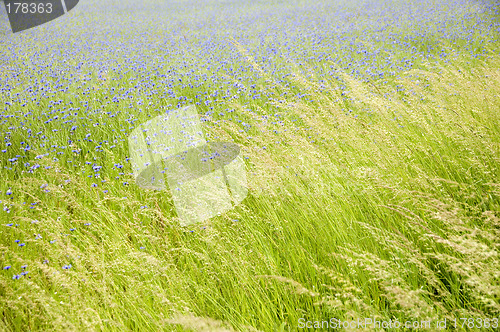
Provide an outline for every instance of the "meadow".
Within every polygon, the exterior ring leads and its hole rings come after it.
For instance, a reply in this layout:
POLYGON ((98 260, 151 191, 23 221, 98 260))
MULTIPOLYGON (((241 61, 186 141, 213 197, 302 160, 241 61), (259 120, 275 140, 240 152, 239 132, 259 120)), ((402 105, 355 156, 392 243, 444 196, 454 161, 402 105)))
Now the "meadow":
MULTIPOLYGON (((0 331, 304 331, 301 322, 346 321, 372 319, 419 323, 413 330, 426 330, 424 323, 448 320, 447 330, 496 330, 500 324, 500 29, 500 7, 496 1, 425 0, 408 3, 396 0, 291 2, 279 1, 176 1, 82 0, 72 12, 48 24, 18 34, 0 33, 0 331), (196 105, 208 140, 238 143, 246 165, 249 195, 234 209, 197 225, 181 226, 169 192, 139 189, 133 177, 127 137, 137 125, 186 105, 196 105)), ((366 330, 403 330, 367 326, 366 330)))

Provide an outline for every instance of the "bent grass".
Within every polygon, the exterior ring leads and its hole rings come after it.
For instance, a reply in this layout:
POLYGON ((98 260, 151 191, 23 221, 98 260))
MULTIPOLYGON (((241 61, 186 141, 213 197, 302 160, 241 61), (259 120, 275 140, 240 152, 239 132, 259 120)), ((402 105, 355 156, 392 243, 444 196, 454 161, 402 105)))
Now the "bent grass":
MULTIPOLYGON (((464 59, 439 70, 416 70, 403 74, 398 84, 406 87, 403 93, 392 86, 360 82, 344 74, 345 93, 334 80, 324 87, 297 75, 296 80, 313 101, 298 98, 272 101, 270 105, 229 105, 247 117, 255 130, 250 141, 229 122, 208 119, 207 134, 237 142, 248 158, 249 196, 239 207, 202 225, 184 229, 180 227, 168 192, 139 191, 129 178, 130 186, 113 185, 107 193, 89 187, 87 179, 46 158, 37 161, 43 166, 53 166, 42 177, 23 175, 5 182, 17 194, 12 213, 1 221, 18 223, 20 227, 1 228, 1 262, 17 271, 22 264, 28 264, 29 275, 14 281, 9 270, 0 272, 0 329, 8 331, 27 330, 100 330, 295 331, 299 320, 355 319, 369 317, 402 321, 468 317, 487 319, 500 316, 500 203, 499 199, 500 131, 500 57, 494 56, 469 69, 464 59), (23 201, 41 202, 30 212, 20 209, 23 201), (22 252, 13 243, 16 238, 28 239, 22 252), (73 268, 64 271, 61 266, 71 263, 73 268), (33 235, 41 234, 43 241, 35 241, 33 235), (279 113, 279 123, 270 120, 279 113)), ((269 83, 268 90, 278 96, 287 88, 269 83)), ((109 154, 108 165, 123 158, 109 154)))

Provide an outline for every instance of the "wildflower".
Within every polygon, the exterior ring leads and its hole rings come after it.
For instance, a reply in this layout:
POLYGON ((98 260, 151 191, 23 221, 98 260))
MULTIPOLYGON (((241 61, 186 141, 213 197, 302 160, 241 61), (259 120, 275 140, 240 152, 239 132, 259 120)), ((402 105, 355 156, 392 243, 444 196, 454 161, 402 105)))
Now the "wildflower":
POLYGON ((72 266, 70 263, 69 265, 65 265, 61 268, 66 269, 71 269, 72 267, 72 266))
POLYGON ((8 270, 12 267, 9 265, 2 268, 5 270, 8 270))
POLYGON ((14 275, 12 279, 17 280, 21 278, 21 275, 14 275))

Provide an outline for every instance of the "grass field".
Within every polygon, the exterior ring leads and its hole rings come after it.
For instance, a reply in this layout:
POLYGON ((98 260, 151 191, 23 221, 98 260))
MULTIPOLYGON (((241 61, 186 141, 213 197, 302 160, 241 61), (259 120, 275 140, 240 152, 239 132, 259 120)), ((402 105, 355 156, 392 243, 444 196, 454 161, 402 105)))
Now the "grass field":
MULTIPOLYGON (((306 3, 209 1, 203 9, 188 1, 171 2, 171 11, 155 19, 152 13, 164 12, 166 5, 150 0, 139 6, 127 1, 86 1, 62 19, 20 34, 0 36, 0 130, 2 135, 0 167, 0 331, 298 331, 319 323, 316 330, 329 330, 323 321, 378 320, 413 324, 414 330, 435 330, 437 322, 447 319, 447 330, 496 330, 500 324, 500 77, 498 5, 493 2, 424 1, 408 6, 396 1, 339 2, 338 8, 321 0, 311 8, 306 3), (155 116, 189 104, 197 105, 207 139, 239 144, 247 166, 248 197, 233 210, 199 224, 181 227, 169 191, 140 190, 132 174, 126 137, 134 127, 155 116)), ((384 330, 368 324, 366 330, 384 330)))

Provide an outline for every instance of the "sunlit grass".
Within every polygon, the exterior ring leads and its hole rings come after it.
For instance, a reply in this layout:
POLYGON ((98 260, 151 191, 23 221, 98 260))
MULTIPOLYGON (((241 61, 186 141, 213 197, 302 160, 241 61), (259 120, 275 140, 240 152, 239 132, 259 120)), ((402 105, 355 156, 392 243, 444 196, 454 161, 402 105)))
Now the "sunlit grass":
MULTIPOLYGON (((1 330, 226 330, 295 331, 300 318, 313 321, 373 317, 405 321, 468 317, 491 318, 500 316, 500 217, 499 184, 500 145, 500 57, 496 55, 471 65, 465 55, 442 67, 407 71, 393 85, 361 81, 341 73, 345 90, 340 89, 338 80, 325 81, 323 87, 297 73, 293 80, 313 100, 289 97, 270 102, 279 112, 270 113, 270 105, 243 105, 235 100, 227 105, 253 127, 243 133, 233 122, 204 116, 207 137, 238 142, 247 160, 250 196, 232 211, 204 223, 186 228, 180 228, 169 192, 141 191, 134 183, 129 165, 112 168, 127 156, 126 142, 116 142, 117 148, 97 155, 86 141, 73 142, 80 155, 65 154, 55 161, 47 157, 35 159, 42 152, 32 149, 30 163, 39 163, 45 172, 7 174, 0 188, 14 192, 2 199, 11 212, 2 211, 0 232, 1 264, 12 268, 0 272, 1 330), (66 161, 83 164, 87 161, 103 166, 99 178, 89 178, 66 161), (29 273, 14 281, 24 265, 29 273), (121 181, 109 181, 123 171, 121 181)), ((118 109, 116 122, 102 116, 104 129, 91 128, 93 141, 111 140, 110 129, 124 130, 125 114, 118 109)), ((261 85, 276 96, 288 90, 269 79, 261 85)), ((70 132, 62 130, 50 144, 66 144, 70 132)), ((22 136, 10 140, 21 146, 22 136)), ((90 127, 97 121, 81 120, 90 127)), ((59 129, 49 123, 45 130, 59 129)), ((260 65, 249 59, 257 69, 260 65)))

